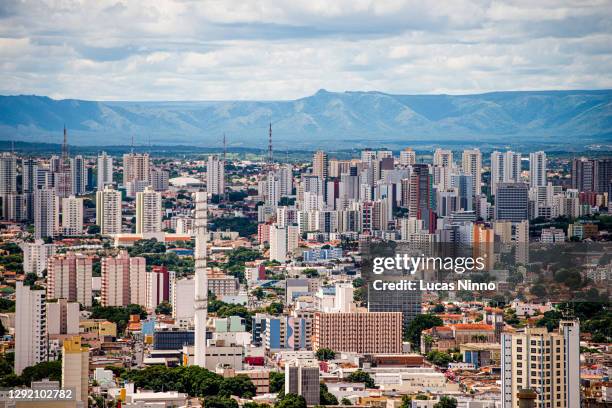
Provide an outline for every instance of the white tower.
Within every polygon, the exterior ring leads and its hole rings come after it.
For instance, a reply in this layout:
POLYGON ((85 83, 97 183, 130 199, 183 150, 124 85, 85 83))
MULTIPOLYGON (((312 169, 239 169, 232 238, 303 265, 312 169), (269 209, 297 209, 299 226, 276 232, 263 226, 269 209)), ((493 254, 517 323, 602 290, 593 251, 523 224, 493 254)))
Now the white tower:
POLYGON ((195 282, 195 296, 194 301, 195 313, 194 317, 195 323, 195 330, 194 359, 195 365, 202 367, 206 367, 206 333, 208 294, 207 261, 207 249, 208 233, 207 228, 208 210, 207 206, 208 196, 208 192, 200 191, 195 194, 195 282))

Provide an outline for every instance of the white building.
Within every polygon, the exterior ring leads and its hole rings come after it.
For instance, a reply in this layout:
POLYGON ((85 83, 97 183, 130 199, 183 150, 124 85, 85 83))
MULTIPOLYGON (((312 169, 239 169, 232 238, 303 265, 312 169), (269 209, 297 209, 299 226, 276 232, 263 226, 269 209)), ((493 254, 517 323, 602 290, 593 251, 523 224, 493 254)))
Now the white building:
POLYGON ((491 192, 494 196, 497 190, 498 183, 517 183, 520 181, 521 167, 521 154, 510 151, 502 152, 495 151, 491 153, 491 192))
POLYGON ((77 198, 73 195, 62 199, 62 232, 66 235, 79 235, 83 233, 83 198, 77 198))
POLYGON ((113 158, 105 153, 107 152, 102 152, 97 159, 97 190, 104 190, 105 186, 113 184, 113 158))
POLYGON ((23 269, 25 274, 30 273, 34 273, 41 277, 43 276, 42 272, 47 268, 47 259, 55 254, 56 248, 55 244, 45 244, 41 239, 37 239, 32 243, 24 242, 20 244, 20 246, 23 252, 23 269))
POLYGON ((191 322, 193 322, 194 314, 194 299, 193 294, 195 291, 195 280, 192 278, 185 278, 183 279, 175 279, 171 281, 172 305, 172 316, 179 325, 187 325, 191 322))
POLYGON ((481 193, 481 184, 482 162, 482 155, 479 149, 468 149, 463 151, 462 156, 462 167, 463 173, 473 176, 474 180, 473 189, 474 187, 473 195, 478 197, 481 193))
POLYGON ((534 187, 547 186, 547 159, 546 154, 542 151, 530 153, 529 159, 530 171, 530 186, 534 187))
POLYGON ((275 260, 282 263, 287 261, 291 252, 298 247, 299 231, 298 227, 291 225, 284 227, 280 227, 275 224, 270 227, 270 245, 269 260, 275 260))
POLYGON ((148 186, 143 192, 136 193, 136 234, 153 234, 161 232, 162 222, 161 224, 162 214, 162 202, 161 193, 155 191, 152 187, 148 186))
POLYGON ((225 163, 223 160, 219 160, 219 157, 215 155, 209 155, 207 163, 207 193, 215 195, 223 195, 225 192, 225 163))
POLYGON ((399 161, 400 165, 405 166, 416 164, 416 152, 411 148, 406 148, 400 152, 399 161))
POLYGON ((33 290, 29 287, 24 285, 19 280, 16 284, 15 341, 15 374, 20 375, 24 368, 34 365, 47 360, 48 356, 48 338, 46 320, 46 301, 45 290, 41 289, 33 290))
POLYGON ((59 199, 55 192, 55 189, 48 189, 43 187, 43 188, 35 190, 34 197, 34 211, 35 233, 35 238, 53 237, 57 234, 59 227, 59 199))
POLYGON ((100 227, 102 235, 113 235, 121 233, 121 224, 122 218, 121 209, 121 192, 115 190, 110 186, 106 186, 103 191, 96 191, 96 222, 100 227))

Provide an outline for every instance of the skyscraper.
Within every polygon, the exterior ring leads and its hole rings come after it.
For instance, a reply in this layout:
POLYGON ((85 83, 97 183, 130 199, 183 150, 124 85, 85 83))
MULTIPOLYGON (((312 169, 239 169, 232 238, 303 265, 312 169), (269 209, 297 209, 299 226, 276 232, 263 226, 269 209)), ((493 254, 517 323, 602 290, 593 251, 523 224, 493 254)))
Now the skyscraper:
POLYGON ((208 299, 207 255, 208 233, 207 227, 208 217, 208 193, 203 191, 195 192, 195 249, 194 253, 195 261, 195 289, 194 300, 195 312, 194 319, 195 327, 194 350, 194 364, 201 367, 206 367, 206 331, 208 299))
POLYGON ((68 152, 67 131, 64 125, 63 136, 63 140, 61 157, 52 157, 51 169, 53 176, 54 186, 56 190, 56 193, 60 198, 67 197, 72 193, 72 187, 70 162, 68 152))
POLYGON ((56 194, 54 189, 44 188, 35 190, 34 197, 34 211, 35 233, 35 238, 40 238, 53 237, 57 234, 59 227, 59 199, 56 194))
POLYGON ((207 192, 213 195, 225 195, 225 162, 219 158, 216 154, 208 156, 206 177, 207 175, 207 192))
POLYGON ((412 165, 416 164, 416 155, 415 151, 411 148, 405 148, 405 149, 401 151, 399 157, 399 161, 400 165, 405 166, 412 165))
POLYGON ((499 183, 516 183, 520 181, 521 167, 521 155, 512 151, 502 152, 495 151, 491 153, 491 194, 496 195, 497 187, 499 183))
POLYGON ((463 151, 462 156, 462 168, 464 173, 472 175, 474 178, 474 190, 473 195, 481 195, 481 184, 482 162, 482 155, 479 149, 468 149, 463 151))
POLYGON ((530 171, 530 186, 533 188, 547 185, 547 159, 546 155, 543 151, 539 151, 530 153, 529 159, 530 171))
POLYGON ((17 281, 16 286, 15 336, 15 365, 14 371, 19 376, 25 368, 48 360, 48 338, 46 322, 46 304, 45 289, 39 289, 33 290, 28 286, 24 286, 22 281, 17 281))
POLYGON ((35 273, 38 277, 43 277, 43 272, 47 267, 47 259, 55 254, 56 248, 54 244, 45 244, 42 239, 38 239, 33 242, 24 242, 20 244, 20 246, 23 252, 23 270, 25 274, 30 273, 35 273))
POLYGON ((538 394, 534 404, 536 408, 558 407, 565 408, 580 407, 580 366, 579 323, 575 321, 561 320, 558 332, 549 333, 545 327, 539 328, 526 328, 516 333, 503 333, 501 338, 502 348, 501 370, 502 374, 502 408, 514 408, 518 406, 518 390, 523 389, 533 389, 538 394))
POLYGON ((107 185, 102 191, 98 190, 96 193, 96 224, 101 228, 101 234, 112 235, 121 233, 121 223, 122 219, 121 206, 122 201, 120 192, 107 185))
POLYGON ((146 153, 142 154, 129 153, 123 155, 123 184, 126 185, 130 182, 137 181, 142 181, 149 182, 150 174, 150 165, 149 154, 146 153))
POLYGON ((126 251, 122 251, 115 257, 103 257, 101 262, 102 276, 101 300, 102 306, 126 306, 130 304, 138 304, 146 308, 147 281, 146 260, 142 257, 130 257, 126 251))
POLYGON ((151 186, 145 188, 145 192, 138 192, 136 195, 136 233, 140 234, 157 233, 161 232, 161 220, 162 216, 161 201, 161 193, 154 191, 151 186))
POLYGON ((500 183, 497 188, 495 203, 495 219, 517 222, 529 219, 529 189, 527 184, 523 183, 500 183))
POLYGON ((323 151, 317 151, 313 157, 313 175, 317 176, 324 180, 328 178, 328 158, 327 154, 323 151))
POLYGON ((424 221, 425 228, 429 230, 435 229, 435 220, 433 216, 431 204, 432 203, 431 186, 432 181, 429 172, 428 164, 414 164, 412 172, 410 176, 408 208, 410 216, 424 221))
POLYGON ((2 210, 1 214, 3 219, 8 219, 9 211, 9 196, 17 194, 17 158, 11 153, 5 153, 0 154, 0 198, 2 206, 2 210))
POLYGON ((70 197, 62 199, 62 232, 66 235, 79 235, 83 233, 83 199, 70 196, 70 197))
POLYGON ((77 302, 88 308, 92 305, 92 257, 81 254, 69 253, 52 256, 48 259, 47 266, 47 299, 55 299, 64 298, 71 302, 77 302))
POLYGON ((86 192, 87 176, 87 171, 84 158, 80 155, 78 155, 70 159, 70 171, 71 175, 70 177, 72 185, 71 188, 71 194, 77 196, 82 195, 86 192))
POLYGON ((433 161, 434 166, 447 167, 453 167, 453 154, 451 150, 437 148, 434 152, 433 161))
POLYGON ((593 159, 579 158, 572 161, 572 188, 576 189, 581 192, 593 192, 602 193, 607 192, 612 195, 612 159, 593 159))
POLYGON ((105 153, 107 152, 102 152, 97 159, 97 190, 104 190, 106 185, 112 185, 113 181, 113 158, 105 153))

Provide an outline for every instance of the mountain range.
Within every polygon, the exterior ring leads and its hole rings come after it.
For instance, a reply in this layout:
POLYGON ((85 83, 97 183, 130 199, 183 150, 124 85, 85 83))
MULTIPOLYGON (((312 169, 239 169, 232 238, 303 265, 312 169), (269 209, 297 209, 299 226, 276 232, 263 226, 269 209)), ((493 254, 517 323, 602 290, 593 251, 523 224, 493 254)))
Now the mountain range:
POLYGON ((220 146, 223 134, 227 134, 228 146, 267 148, 268 128, 272 122, 274 146, 279 148, 354 147, 369 145, 401 145, 407 142, 428 142, 445 141, 454 142, 511 143, 516 141, 574 145, 612 144, 612 90, 538 91, 499 92, 468 95, 396 95, 378 92, 332 92, 321 90, 313 95, 295 100, 275 101, 203 101, 143 102, 95 101, 69 99, 59 100, 33 95, 0 96, 0 139, 31 142, 60 143, 64 124, 68 128, 70 145, 129 145, 133 136, 136 144, 214 146, 220 146))

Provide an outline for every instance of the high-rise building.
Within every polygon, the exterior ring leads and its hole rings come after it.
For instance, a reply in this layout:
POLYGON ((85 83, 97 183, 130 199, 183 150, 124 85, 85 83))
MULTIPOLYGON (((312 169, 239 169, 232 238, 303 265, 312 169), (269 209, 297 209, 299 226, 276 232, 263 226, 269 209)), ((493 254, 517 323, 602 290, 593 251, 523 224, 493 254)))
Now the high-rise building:
POLYGON ((491 153, 491 194, 495 195, 499 183, 516 183, 520 181, 521 167, 521 155, 512 151, 502 152, 495 151, 491 153))
POLYGON ((98 190, 96 193, 96 223, 100 228, 102 234, 108 235, 112 235, 121 233, 122 216, 121 207, 121 192, 114 190, 111 186, 107 185, 103 190, 98 190))
POLYGON ((24 200, 25 198, 26 210, 25 219, 29 221, 34 221, 34 191, 38 186, 37 179, 38 165, 36 160, 32 158, 22 159, 22 185, 24 200))
POLYGON ((424 221, 425 229, 431 230, 435 229, 435 216, 432 210, 432 206, 431 177, 429 173, 428 165, 424 164, 414 164, 412 172, 410 176, 408 207, 410 216, 424 221))
POLYGON ((14 154, 5 152, 0 155, 0 199, 2 206, 2 210, 1 215, 3 219, 9 219, 8 200, 9 202, 8 196, 17 194, 17 160, 14 154))
POLYGON ((433 161, 433 166, 448 167, 453 167, 453 154, 451 150, 437 148, 434 152, 433 161))
POLYGON ((102 191, 108 185, 113 185, 113 158, 105 153, 107 152, 102 152, 97 159, 97 190, 102 191))
POLYGON ((403 317, 401 312, 371 312, 365 313, 361 312, 347 313, 323 313, 319 312, 314 315, 313 326, 313 349, 329 348, 337 352, 370 353, 386 353, 390 354, 402 352, 402 327, 403 317))
POLYGON ((64 335, 75 335, 79 333, 80 306, 78 302, 68 302, 68 299, 61 298, 55 301, 47 303, 47 324, 49 336, 64 335))
POLYGON ((291 164, 284 164, 280 166, 278 172, 279 176, 280 188, 280 193, 281 197, 284 197, 292 195, 293 189, 293 168, 291 164))
POLYGON ((203 191, 195 192, 195 247, 194 251, 195 265, 194 322, 195 327, 194 348, 194 364, 200 367, 206 368, 206 353, 207 343, 206 333, 208 300, 208 280, 207 265, 208 251, 207 247, 208 243, 208 231, 207 227, 208 219, 208 193, 203 191))
POLYGON ((291 393, 303 396, 308 406, 320 405, 320 390, 319 367, 317 360, 299 359, 286 363, 285 372, 285 394, 291 393))
POLYGON ((495 201, 495 219, 517 222, 529 219, 529 188, 527 184, 523 183, 500 183, 498 186, 495 201))
POLYGON ((41 188, 34 191, 34 212, 35 234, 35 238, 39 238, 54 237, 57 233, 59 229, 59 200, 54 188, 41 188))
POLYGON ((88 406, 88 392, 89 370, 89 347, 82 345, 80 336, 76 336, 64 340, 62 350, 62 379, 61 383, 63 388, 71 388, 75 390, 75 400, 81 404, 85 408, 88 406))
POLYGON ((43 272, 47 267, 47 259, 55 254, 56 248, 54 244, 45 244, 42 239, 38 239, 33 242, 24 242, 20 244, 20 246, 23 252, 23 268, 24 274, 34 273, 39 277, 43 277, 43 272))
POLYGON ((84 158, 80 155, 78 155, 70 159, 70 169, 71 177, 70 177, 72 185, 71 188, 71 195, 81 195, 85 194, 86 190, 87 178, 87 171, 84 158))
POLYGON ((612 159, 593 159, 579 158, 572 161, 572 188, 576 189, 580 192, 592 192, 603 193, 608 192, 609 195, 612 195, 612 159))
POLYGON ((328 159, 328 155, 323 151, 317 151, 313 157, 313 175, 319 177, 324 180, 328 178, 328 170, 329 166, 328 159))
POLYGON ((92 305, 92 257, 77 253, 68 253, 53 256, 48 259, 47 266, 47 299, 55 299, 64 298, 71 302, 77 302, 88 308, 92 305))
POLYGON ((167 170, 159 169, 152 169, 150 178, 151 180, 151 185, 155 191, 162 192, 168 190, 169 186, 169 173, 167 170))
POLYGON ((145 188, 144 192, 140 192, 136 193, 136 233, 139 234, 160 233, 162 229, 161 221, 162 217, 162 204, 161 193, 157 192, 150 186, 145 188))
POLYGON ((70 197, 62 199, 62 231, 64 235, 81 235, 83 232, 83 199, 70 196, 70 197))
POLYGON ((580 362, 579 323, 576 321, 560 320, 558 331, 549 333, 546 328, 527 328, 515 333, 503 333, 501 338, 502 348, 501 370, 502 374, 502 408, 514 408, 518 406, 518 392, 522 389, 532 389, 538 394, 534 404, 536 408, 558 407, 565 408, 580 407, 580 362))
POLYGON ((142 154, 129 153, 123 155, 123 184, 126 185, 130 182, 138 181, 142 181, 148 184, 150 180, 150 165, 149 154, 146 153, 142 154))
POLYGON ((218 155, 209 155, 207 163, 207 193, 214 195, 221 195, 225 194, 225 162, 219 159, 218 155))
POLYGON ((102 275, 101 302, 103 306, 126 306, 130 304, 138 304, 144 307, 146 306, 147 283, 146 260, 142 257, 130 257, 126 251, 121 251, 116 257, 109 257, 103 258, 101 263, 102 275))
POLYGON ((275 260, 282 263, 287 261, 291 252, 297 248, 299 236, 298 227, 293 225, 288 225, 284 227, 281 227, 275 224, 270 227, 270 252, 269 254, 270 260, 275 260))
POLYGON ((146 308, 153 310, 161 303, 170 301, 170 275, 168 269, 163 266, 154 266, 151 272, 147 273, 147 293, 146 308))
POLYGON ((534 188, 547 185, 547 158, 545 152, 541 151, 536 152, 532 152, 529 157, 530 185, 533 189, 534 188))
POLYGON ((473 195, 477 196, 481 194, 481 184, 482 162, 482 155, 479 149, 468 149, 463 151, 462 156, 462 169, 465 174, 473 175, 474 181, 474 190, 473 195))
POLYGON ((416 152, 411 148, 406 148, 400 152, 399 161, 400 165, 405 166, 412 165, 416 164, 416 152))
POLYGON ((46 320, 46 298, 44 289, 32 289, 28 286, 24 286, 22 281, 17 281, 16 286, 15 336, 15 364, 14 368, 15 374, 20 375, 24 369, 48 360, 48 338, 46 320))

